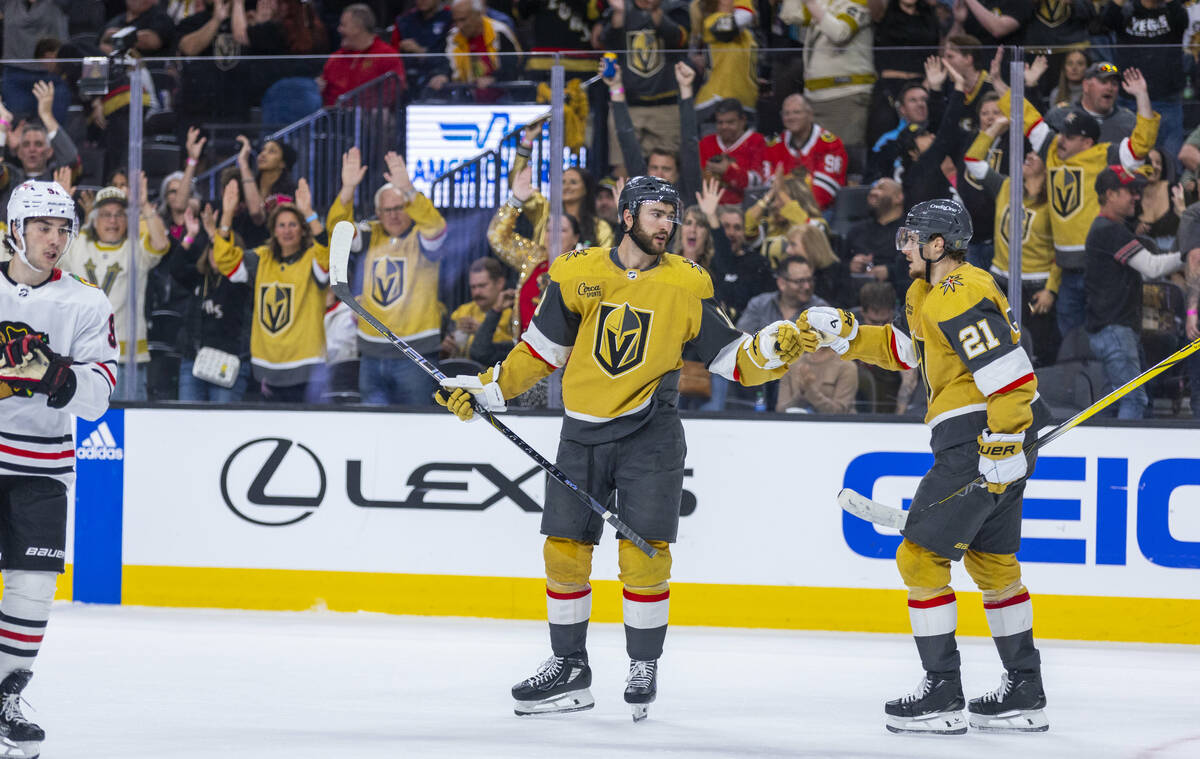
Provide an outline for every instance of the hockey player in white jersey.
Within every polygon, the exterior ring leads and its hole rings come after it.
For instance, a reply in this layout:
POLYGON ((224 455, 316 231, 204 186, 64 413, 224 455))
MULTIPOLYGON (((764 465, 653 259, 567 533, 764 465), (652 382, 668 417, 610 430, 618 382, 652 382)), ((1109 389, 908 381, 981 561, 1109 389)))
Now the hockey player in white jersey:
POLYGON ((116 382, 117 345, 111 306, 101 290, 63 272, 56 266, 79 229, 75 203, 55 182, 26 181, 14 190, 7 205, 9 230, 5 243, 14 256, 0 265, 0 567, 4 589, 0 605, 0 735, 6 738, 1 757, 38 757, 45 732, 21 714, 21 692, 32 676, 31 667, 45 632, 58 575, 64 571, 68 488, 74 477, 73 415, 94 421, 106 411, 116 382))

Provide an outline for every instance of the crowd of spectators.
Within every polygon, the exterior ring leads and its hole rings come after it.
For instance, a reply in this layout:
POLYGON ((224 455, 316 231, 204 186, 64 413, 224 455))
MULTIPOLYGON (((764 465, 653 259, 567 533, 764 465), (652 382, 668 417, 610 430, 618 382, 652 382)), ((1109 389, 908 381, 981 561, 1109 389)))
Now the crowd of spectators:
MULTIPOLYGON (((125 0, 107 2, 5 1, 0 119, 4 195, 23 179, 52 177, 77 193, 88 227, 65 263, 104 288, 119 309, 128 286, 140 289, 146 308, 129 343, 140 367, 134 398, 425 404, 429 379, 327 295, 327 227, 344 218, 360 225, 354 256, 356 284, 375 314, 431 360, 492 364, 528 324, 552 256, 579 246, 613 246, 623 235, 614 207, 625 177, 647 173, 676 183, 685 204, 673 249, 710 270, 720 304, 744 331, 824 303, 856 309, 865 323, 886 324, 901 310, 909 274, 893 242, 906 208, 934 197, 958 197, 970 211, 975 231, 968 260, 1008 287, 1009 115, 1020 109, 1025 132, 1020 322, 1036 367, 1055 381, 1090 360, 1110 386, 1120 384, 1183 340, 1200 337, 1196 314, 1200 301, 1200 129, 1188 133, 1199 7, 1176 0, 991 0, 598 0, 417 0, 359 3, 294 0, 125 0), (372 207, 355 209, 352 198, 365 173, 356 148, 344 156, 339 192, 331 208, 316 208, 292 147, 278 141, 207 145, 201 128, 214 122, 288 124, 389 71, 400 79, 405 102, 489 103, 532 98, 556 59, 568 69, 572 113, 590 114, 576 137, 593 159, 562 174, 562 208, 552 209, 526 166, 542 127, 529 130, 509 174, 510 195, 488 228, 489 256, 461 269, 465 303, 437 300, 446 223, 393 152, 372 207), (182 161, 174 175, 140 178, 139 281, 125 283, 121 259, 133 255, 126 219, 129 76, 143 77, 146 115, 169 110, 182 161), (127 26, 141 64, 130 74, 117 66, 104 95, 81 94, 78 68, 60 61, 111 51, 127 26), (236 154, 215 198, 198 197, 192 179, 206 164, 236 154), (1024 103, 1012 103, 1004 46, 1024 44, 1024 103), (601 51, 617 52, 616 72, 585 91, 601 51), (549 251, 551 226, 562 229, 561 250, 549 251), (159 67, 155 58, 186 57, 159 67)), ((681 403, 689 408, 920 414, 924 406, 919 377, 830 361, 822 350, 796 365, 784 380, 751 396, 694 366, 685 366, 681 403)), ((1175 383, 1166 400, 1200 417, 1199 359, 1175 383)), ((1122 405, 1122 417, 1152 413, 1149 396, 1122 405)), ((522 399, 529 405, 554 404, 553 391, 522 399)))

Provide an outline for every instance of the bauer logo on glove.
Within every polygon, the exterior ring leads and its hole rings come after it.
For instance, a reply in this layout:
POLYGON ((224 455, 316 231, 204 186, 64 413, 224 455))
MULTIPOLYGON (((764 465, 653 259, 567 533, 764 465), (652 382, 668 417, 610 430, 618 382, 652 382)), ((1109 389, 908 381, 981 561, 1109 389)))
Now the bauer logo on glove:
POLYGON ((849 350, 849 343, 858 336, 858 323, 852 313, 846 310, 829 307, 814 307, 805 310, 797 320, 797 325, 801 331, 814 330, 819 335, 821 345, 829 347, 841 356, 849 350))

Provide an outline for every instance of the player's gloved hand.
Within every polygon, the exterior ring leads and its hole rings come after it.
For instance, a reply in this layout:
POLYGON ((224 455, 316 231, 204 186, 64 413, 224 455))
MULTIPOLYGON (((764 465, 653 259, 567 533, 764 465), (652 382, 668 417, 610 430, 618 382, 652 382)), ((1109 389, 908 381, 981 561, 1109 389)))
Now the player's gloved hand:
POLYGON ((979 457, 978 472, 985 477, 989 491, 996 494, 1003 493, 1008 485, 1026 476, 1027 464, 1022 448, 1025 433, 993 433, 985 429, 978 437, 979 457))
POLYGON ((748 352, 755 364, 763 369, 774 369, 795 361, 804 350, 801 333, 793 322, 781 320, 772 323, 761 329, 753 336, 748 352))
POLYGON ((474 410, 472 404, 472 394, 467 390, 460 388, 451 389, 441 388, 434 393, 435 402, 453 412, 461 421, 474 421, 474 410))
POLYGON ((502 412, 506 410, 506 402, 497 380, 500 373, 500 364, 478 375, 459 375, 441 380, 442 390, 435 394, 435 400, 441 405, 445 406, 463 421, 471 420, 474 412, 468 399, 473 398, 481 407, 490 412, 502 412))
POLYGON ((797 320, 797 326, 803 331, 810 329, 816 330, 820 339, 820 344, 831 348, 840 355, 844 355, 849 348, 849 342, 857 336, 858 324, 852 313, 844 309, 838 309, 831 307, 814 307, 805 310, 797 320))
POLYGON ((61 402, 55 406, 65 405, 73 393, 75 378, 70 368, 72 361, 70 357, 64 357, 54 353, 37 335, 25 335, 0 345, 0 383, 7 384, 13 392, 22 390, 54 397, 61 402))

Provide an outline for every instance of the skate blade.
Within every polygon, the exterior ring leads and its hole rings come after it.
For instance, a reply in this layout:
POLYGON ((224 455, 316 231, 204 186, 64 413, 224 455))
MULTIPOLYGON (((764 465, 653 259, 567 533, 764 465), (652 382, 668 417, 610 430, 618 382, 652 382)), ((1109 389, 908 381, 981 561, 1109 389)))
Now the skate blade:
POLYGON ((571 713, 594 708, 594 699, 587 688, 581 690, 568 692, 554 697, 536 701, 514 701, 514 713, 518 716, 526 716, 544 714, 571 713))
POLYGON ((911 718, 886 715, 885 726, 889 732, 902 734, 959 735, 967 733, 967 724, 961 712, 957 711, 930 714, 911 718))
POLYGON ((648 715, 648 710, 649 704, 630 704, 633 722, 637 723, 646 719, 648 715))
POLYGON ((1049 730, 1048 719, 1041 708, 1036 710, 1016 710, 992 716, 982 715, 971 713, 969 717, 970 727, 983 732, 1044 732, 1049 730))

